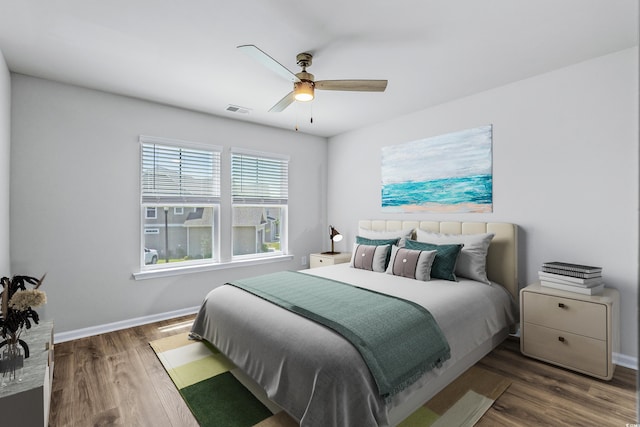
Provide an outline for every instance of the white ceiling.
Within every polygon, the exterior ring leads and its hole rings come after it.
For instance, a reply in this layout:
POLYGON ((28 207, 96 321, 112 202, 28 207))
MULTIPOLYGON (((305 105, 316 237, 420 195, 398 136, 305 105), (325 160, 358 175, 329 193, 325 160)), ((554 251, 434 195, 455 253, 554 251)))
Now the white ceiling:
POLYGON ((0 0, 0 48, 11 71, 135 97, 236 119, 290 129, 298 125, 301 132, 323 136, 331 136, 499 86, 638 44, 638 2, 634 0, 328 0, 321 1, 281 0, 18 0, 0 0), (309 103, 295 103, 282 113, 268 113, 268 109, 292 89, 293 85, 235 48, 243 44, 255 44, 292 71, 297 73, 296 54, 309 51, 315 58, 309 70, 318 79, 389 79, 385 93, 317 91, 315 100, 309 103), (231 104, 251 109, 250 114, 233 114, 225 110, 231 104))

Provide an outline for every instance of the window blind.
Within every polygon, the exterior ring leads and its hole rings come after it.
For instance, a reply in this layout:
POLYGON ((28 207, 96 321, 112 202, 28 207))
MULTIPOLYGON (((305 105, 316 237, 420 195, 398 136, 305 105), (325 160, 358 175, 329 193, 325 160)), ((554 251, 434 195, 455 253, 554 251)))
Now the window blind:
POLYGON ((220 203, 220 150, 216 148, 212 149, 204 149, 161 143, 151 137, 141 137, 141 195, 142 203, 220 203))
POLYGON ((231 157, 232 197, 233 203, 246 204, 287 204, 288 198, 288 159, 272 157, 256 154, 251 154, 240 152, 232 152, 231 157))

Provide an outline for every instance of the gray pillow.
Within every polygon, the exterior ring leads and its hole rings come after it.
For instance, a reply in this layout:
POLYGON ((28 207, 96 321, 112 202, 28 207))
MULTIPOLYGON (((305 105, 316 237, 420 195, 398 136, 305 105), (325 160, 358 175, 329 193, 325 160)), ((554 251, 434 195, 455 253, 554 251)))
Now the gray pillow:
POLYGON ((369 245, 359 244, 355 243, 350 264, 354 268, 363 269, 378 272, 385 272, 386 267, 387 255, 390 250, 390 245, 369 245))
MULTIPOLYGON (((371 239, 365 238, 361 236, 356 236, 356 244, 360 244, 376 246, 393 245, 398 245, 400 238, 384 239, 371 239)), ((388 250, 385 265, 385 269, 387 268, 391 254, 391 251, 388 250)))
POLYGON ((397 246, 393 246, 389 264, 386 271, 387 274, 406 277, 423 281, 430 281, 431 268, 436 255, 436 250, 429 251, 401 248, 397 246))
POLYGON ((464 277, 484 283, 491 284, 486 273, 486 259, 488 248, 495 233, 469 234, 443 234, 430 232, 418 229, 416 241, 436 244, 463 244, 456 266, 455 272, 457 276, 464 277))

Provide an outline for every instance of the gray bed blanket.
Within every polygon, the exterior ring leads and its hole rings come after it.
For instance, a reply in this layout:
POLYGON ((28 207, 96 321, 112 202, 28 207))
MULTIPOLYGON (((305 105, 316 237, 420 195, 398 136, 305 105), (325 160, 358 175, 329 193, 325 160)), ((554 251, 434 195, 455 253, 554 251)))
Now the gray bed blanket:
POLYGON ((442 332, 430 312, 416 303, 333 280, 290 271, 284 271, 235 281, 229 284, 251 293, 288 310, 319 323, 339 333, 358 349, 375 380, 380 397, 387 398, 401 391, 428 371, 441 364, 450 357, 450 348, 442 332))

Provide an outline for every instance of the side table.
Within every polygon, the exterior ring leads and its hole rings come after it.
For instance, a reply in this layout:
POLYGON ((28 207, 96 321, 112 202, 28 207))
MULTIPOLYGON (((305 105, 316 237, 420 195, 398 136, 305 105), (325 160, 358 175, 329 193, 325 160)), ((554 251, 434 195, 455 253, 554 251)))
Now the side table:
POLYGON ((315 253, 310 255, 310 268, 314 268, 319 267, 343 263, 348 263, 351 259, 351 252, 340 252, 331 254, 327 253, 315 253))
POLYGON ((521 351, 524 355, 532 357, 601 379, 608 380, 612 379, 615 367, 612 360, 612 352, 619 351, 619 294, 617 290, 606 288, 601 295, 585 295, 542 286, 536 283, 528 286, 520 291, 521 317, 521 351))
POLYGON ((22 381, 13 383, 0 388, 0 410, 2 425, 27 427, 38 426, 48 426, 51 389, 53 377, 53 358, 54 354, 53 339, 53 321, 41 322, 23 333, 21 338, 28 344, 30 352, 30 357, 24 360, 23 376, 22 381))

